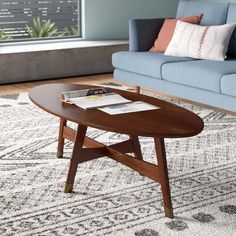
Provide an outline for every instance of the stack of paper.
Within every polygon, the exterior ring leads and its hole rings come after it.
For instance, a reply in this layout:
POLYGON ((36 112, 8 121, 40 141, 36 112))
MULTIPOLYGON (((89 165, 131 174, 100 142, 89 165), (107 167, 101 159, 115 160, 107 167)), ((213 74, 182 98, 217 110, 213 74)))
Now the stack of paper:
POLYGON ((111 115, 123 114, 126 113, 137 112, 150 110, 154 110, 160 108, 151 104, 140 101, 135 101, 137 102, 133 102, 126 104, 114 105, 105 107, 103 108, 99 108, 99 110, 100 110, 107 113, 111 115))

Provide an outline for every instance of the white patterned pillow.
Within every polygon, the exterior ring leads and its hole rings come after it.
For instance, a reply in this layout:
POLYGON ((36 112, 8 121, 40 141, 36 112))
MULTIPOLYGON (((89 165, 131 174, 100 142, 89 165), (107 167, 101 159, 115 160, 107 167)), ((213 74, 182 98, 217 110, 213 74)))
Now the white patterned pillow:
POLYGON ((223 61, 225 58, 231 36, 232 33, 235 27, 235 24, 229 24, 213 26, 201 26, 184 22, 182 21, 178 21, 175 29, 174 34, 165 52, 165 55, 188 57, 199 59, 218 60, 223 61))

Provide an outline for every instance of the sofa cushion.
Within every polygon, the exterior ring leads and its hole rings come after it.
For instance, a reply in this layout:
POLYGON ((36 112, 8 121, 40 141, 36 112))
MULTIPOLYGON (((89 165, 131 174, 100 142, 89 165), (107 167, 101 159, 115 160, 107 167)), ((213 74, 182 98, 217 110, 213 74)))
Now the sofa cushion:
POLYGON ((190 1, 183 0, 179 2, 179 4, 177 12, 177 18, 181 17, 185 17, 194 15, 203 14, 203 17, 200 24, 203 25, 216 25, 225 24, 227 16, 229 4, 227 3, 212 3, 208 2, 190 1))
POLYGON ((202 26, 196 25, 181 21, 178 21, 172 38, 164 54, 167 55, 196 58, 197 59, 204 59, 213 60, 224 61, 232 33, 235 28, 235 24, 228 24, 208 26, 202 26))
POLYGON ((125 52, 118 52, 113 54, 112 57, 112 63, 114 67, 120 69, 131 72, 137 73, 154 77, 158 78, 162 78, 161 75, 161 68, 163 64, 171 62, 185 61, 189 61, 194 59, 176 57, 170 56, 166 56, 162 53, 150 52, 129 52, 123 51, 125 52))
POLYGON ((216 92, 221 93, 221 77, 228 74, 236 73, 236 60, 232 60, 220 61, 200 60, 185 62, 172 63, 164 64, 162 68, 162 75, 164 80, 170 81, 175 83, 187 85, 199 88, 216 92))
MULTIPOLYGON (((235 29, 231 37, 227 54, 228 57, 236 57, 236 29, 235 29)), ((228 13, 227 22, 228 23, 236 23, 236 4, 230 4, 228 13)))
POLYGON ((228 75, 224 75, 221 79, 221 90, 222 94, 224 94, 232 96, 236 96, 236 74, 230 74, 228 75))
POLYGON ((148 51, 157 52, 165 52, 165 51, 169 44, 171 40, 175 30, 178 20, 194 24, 199 24, 203 15, 201 14, 197 16, 186 17, 184 18, 170 19, 166 18, 161 29, 156 40, 155 40, 154 44, 150 50, 148 51))

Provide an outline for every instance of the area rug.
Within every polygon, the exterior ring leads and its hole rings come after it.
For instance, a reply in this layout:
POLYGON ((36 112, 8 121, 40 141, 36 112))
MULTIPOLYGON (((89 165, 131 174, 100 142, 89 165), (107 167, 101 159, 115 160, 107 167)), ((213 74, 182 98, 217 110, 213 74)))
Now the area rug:
MULTIPOLYGON (((166 139, 166 147, 171 189, 175 216, 173 220, 164 217, 160 186, 149 179, 106 157, 79 165, 73 194, 67 194, 63 193, 72 147, 71 142, 66 142, 65 159, 56 159, 56 150, 59 119, 41 110, 30 102, 27 93, 0 97, 0 191, 0 235, 38 235, 42 236, 51 235, 63 236, 68 235, 157 236, 173 235, 190 236, 224 236, 236 235, 236 117, 180 102, 172 101, 188 109, 193 111, 204 119, 205 125, 204 131, 198 136, 180 139, 166 139)), ((88 135, 106 144, 110 144, 127 139, 125 135, 111 133, 89 128, 88 135)), ((155 152, 152 139, 148 138, 141 138, 142 150, 144 155, 144 159, 151 162, 155 161, 155 152)))

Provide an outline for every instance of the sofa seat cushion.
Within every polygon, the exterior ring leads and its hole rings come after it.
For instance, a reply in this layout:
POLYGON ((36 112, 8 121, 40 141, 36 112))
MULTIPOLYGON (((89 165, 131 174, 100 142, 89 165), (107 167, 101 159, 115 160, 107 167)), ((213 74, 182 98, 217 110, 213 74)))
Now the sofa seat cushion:
POLYGON ((221 79, 223 75, 236 73, 236 60, 231 59, 224 61, 199 60, 186 62, 170 63, 163 65, 162 70, 163 79, 169 81, 180 84, 182 84, 194 87, 212 91, 219 93, 221 92, 221 79))
POLYGON ((131 72, 158 78, 162 78, 161 71, 163 64, 172 62, 187 61, 193 60, 193 59, 177 57, 170 56, 166 56, 162 53, 152 52, 129 52, 123 51, 125 52, 118 52, 113 54, 112 57, 112 63, 114 67, 120 69, 131 72))
POLYGON ((231 74, 225 75, 221 78, 221 90, 222 94, 233 96, 236 96, 236 72, 235 74, 231 74))

